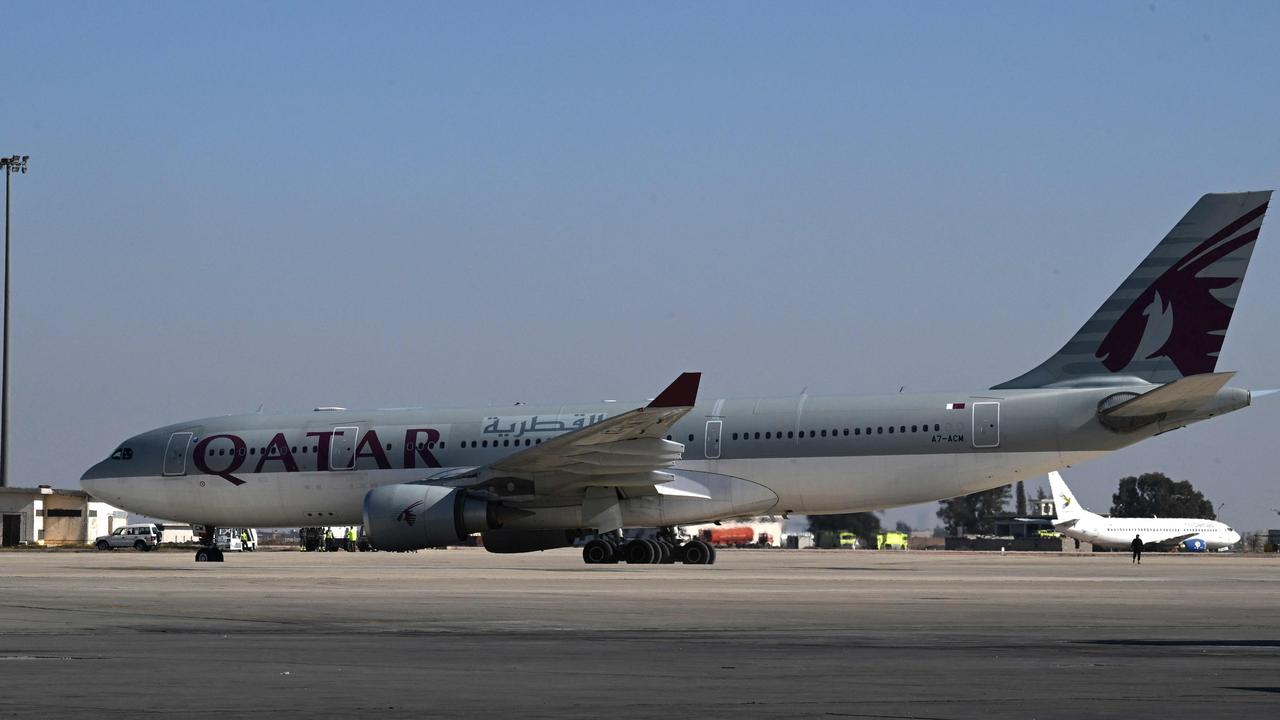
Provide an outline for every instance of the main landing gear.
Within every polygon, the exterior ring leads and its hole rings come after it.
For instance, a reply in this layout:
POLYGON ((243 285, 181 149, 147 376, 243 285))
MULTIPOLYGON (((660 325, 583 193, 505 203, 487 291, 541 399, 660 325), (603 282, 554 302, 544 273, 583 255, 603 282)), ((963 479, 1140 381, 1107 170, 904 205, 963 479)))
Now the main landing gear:
POLYGON ((216 545, 215 536, 216 528, 212 526, 204 526, 204 530, 200 535, 199 540, 201 547, 196 550, 195 557, 195 562, 224 562, 223 552, 216 545))
POLYGON ((615 564, 621 562, 632 564, 673 564, 678 563, 700 565, 714 564, 716 555, 714 547, 697 538, 681 545, 672 534, 654 539, 638 538, 624 541, 611 535, 600 536, 587 543, 583 549, 583 559, 586 564, 615 564))

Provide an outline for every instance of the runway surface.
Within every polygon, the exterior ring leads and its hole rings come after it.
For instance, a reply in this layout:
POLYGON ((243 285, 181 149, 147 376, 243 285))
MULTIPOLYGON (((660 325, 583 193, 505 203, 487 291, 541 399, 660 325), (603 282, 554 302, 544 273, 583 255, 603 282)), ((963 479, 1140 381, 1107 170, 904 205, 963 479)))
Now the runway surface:
POLYGON ((717 566, 584 566, 574 550, 508 557, 459 548, 413 554, 264 552, 230 556, 224 564, 195 564, 187 553, 0 552, 0 717, 271 717, 724 718, 890 717, 895 718, 1280 717, 1280 557, 1151 555, 1137 568, 1121 553, 1078 556, 826 551, 721 551, 717 566))

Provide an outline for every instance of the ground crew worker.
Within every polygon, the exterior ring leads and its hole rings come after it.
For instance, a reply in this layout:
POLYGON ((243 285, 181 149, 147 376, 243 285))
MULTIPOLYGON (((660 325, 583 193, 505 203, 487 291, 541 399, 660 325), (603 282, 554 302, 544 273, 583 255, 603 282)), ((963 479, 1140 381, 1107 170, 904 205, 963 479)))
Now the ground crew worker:
POLYGON ((348 526, 346 533, 347 549, 349 551, 355 551, 356 535, 354 526, 348 526))
POLYGON ((1135 535, 1134 539, 1131 543, 1132 559, 1131 564, 1135 563, 1140 565, 1143 546, 1144 544, 1139 535, 1135 535))
POLYGON ((240 534, 240 538, 242 543, 242 550, 247 550, 249 542, 249 537, 247 529, 242 529, 240 534))
POLYGON ((324 539, 325 541, 322 550, 327 551, 331 548, 334 538, 332 528, 326 526, 325 530, 324 539))

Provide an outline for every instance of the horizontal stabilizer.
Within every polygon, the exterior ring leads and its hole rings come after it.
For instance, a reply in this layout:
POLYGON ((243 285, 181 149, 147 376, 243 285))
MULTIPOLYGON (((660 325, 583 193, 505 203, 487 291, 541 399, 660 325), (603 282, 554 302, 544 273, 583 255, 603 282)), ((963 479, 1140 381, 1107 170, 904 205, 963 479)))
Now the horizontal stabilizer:
POLYGON ((1215 396, 1222 387, 1235 375, 1234 371, 1224 373, 1208 373, 1186 377, 1164 385, 1103 411, 1101 415, 1111 418, 1139 418, 1179 412, 1194 412, 1215 396))

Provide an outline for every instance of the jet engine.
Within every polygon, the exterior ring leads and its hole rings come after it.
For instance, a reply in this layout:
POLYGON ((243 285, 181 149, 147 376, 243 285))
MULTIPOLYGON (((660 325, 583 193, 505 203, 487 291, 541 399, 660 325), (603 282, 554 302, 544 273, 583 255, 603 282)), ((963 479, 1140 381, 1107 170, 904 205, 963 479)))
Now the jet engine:
POLYGON ((1207 544, 1203 539, 1197 538, 1191 538, 1181 542, 1183 551, 1192 552, 1205 552, 1207 549, 1207 544))
POLYGON ((379 550, 401 551, 437 547, 461 541, 472 533, 501 528, 501 504, 469 495, 465 490, 431 485, 398 484, 377 487, 365 495, 363 512, 365 532, 371 544, 379 550))

